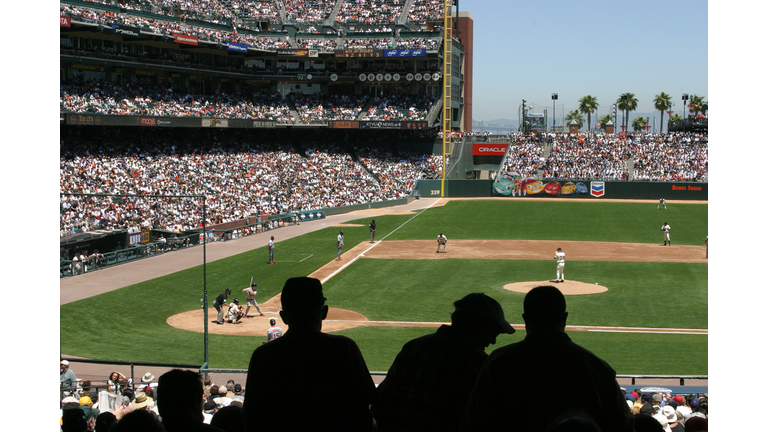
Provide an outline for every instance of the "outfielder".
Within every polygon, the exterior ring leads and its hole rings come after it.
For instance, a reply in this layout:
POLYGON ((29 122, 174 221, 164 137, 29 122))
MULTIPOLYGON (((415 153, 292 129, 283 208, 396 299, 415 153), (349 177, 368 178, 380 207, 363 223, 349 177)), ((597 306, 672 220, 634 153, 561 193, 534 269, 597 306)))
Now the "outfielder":
POLYGON ((565 255, 561 248, 557 248, 554 258, 557 262, 556 274, 556 278, 555 282, 564 282, 564 273, 565 255))
POLYGON ((665 246, 667 245, 671 246, 671 242, 669 234, 670 228, 670 227, 666 221, 665 221, 661 229, 663 233, 664 244, 665 246))
POLYGON ((251 283, 251 286, 241 290, 246 293, 246 301, 247 305, 245 313, 245 316, 249 318, 248 313, 251 305, 255 306, 261 316, 266 316, 262 312, 259 306, 255 300, 255 296, 257 292, 257 283, 251 283))
POLYGON ((439 253, 440 246, 442 245, 443 249, 444 249, 444 253, 447 253, 446 246, 447 242, 447 238, 444 236, 442 232, 437 236, 437 249, 436 253, 439 253))
POLYGON ((269 242, 268 241, 269 257, 269 264, 277 263, 276 262, 274 258, 274 236, 271 236, 269 242))
POLYGON ((337 237, 337 259, 335 260, 339 261, 341 260, 340 256, 344 245, 344 238, 343 236, 344 232, 340 230, 340 234, 337 237))
POLYGON ((658 205, 657 206, 657 211, 662 205, 665 210, 666 208, 666 206, 664 198, 661 198, 658 205))

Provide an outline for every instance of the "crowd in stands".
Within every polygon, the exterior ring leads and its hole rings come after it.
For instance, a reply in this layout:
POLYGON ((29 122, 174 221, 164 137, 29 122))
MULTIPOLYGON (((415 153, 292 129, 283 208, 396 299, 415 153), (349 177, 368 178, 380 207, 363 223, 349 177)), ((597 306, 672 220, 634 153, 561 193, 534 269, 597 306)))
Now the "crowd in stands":
POLYGON ((350 37, 344 39, 343 44, 343 49, 391 49, 393 46, 391 38, 348 38, 350 37))
POLYGON ((414 0, 408 14, 408 21, 418 24, 423 24, 429 21, 442 21, 444 17, 443 10, 444 2, 440 0, 414 0))
POLYGON ((403 9, 404 0, 337 0, 343 2, 339 11, 336 17, 336 22, 340 24, 395 24, 399 16, 403 9))
POLYGON ((320 124, 335 120, 356 120, 368 100, 368 96, 327 95, 313 94, 314 95, 296 94, 292 94, 291 98, 295 107, 299 114, 302 123, 311 124, 320 124))
POLYGON ((538 166, 541 157, 542 149, 541 145, 531 140, 521 140, 514 143, 514 148, 508 152, 507 158, 504 160, 503 171, 510 173, 518 173, 522 178, 532 177, 537 174, 538 166))
POLYGON ((402 39, 398 39, 396 42, 396 49, 422 49, 430 51, 436 50, 440 47, 441 39, 439 38, 406 38, 402 39))
POLYGON ((160 86, 132 84, 120 84, 102 80, 83 80, 60 84, 60 112, 65 113, 88 113, 118 115, 142 115, 161 116, 273 120, 279 123, 291 123, 295 121, 285 100, 280 94, 242 94, 238 92, 231 94, 221 92, 215 96, 193 95, 182 89, 160 86))
POLYGON ((286 19, 288 22, 305 23, 318 23, 323 21, 329 17, 337 0, 283 0, 283 4, 285 8, 286 19))
POLYGON ((169 35, 180 34, 197 37, 199 40, 222 43, 231 42, 243 44, 253 48, 266 49, 291 48, 289 42, 282 37, 267 37, 254 34, 217 29, 172 21, 138 16, 127 14, 120 14, 109 11, 82 7, 66 4, 61 4, 61 15, 71 17, 76 21, 106 25, 115 24, 136 27, 152 33, 169 35))
POLYGON ((429 111, 436 101, 436 99, 428 96, 402 95, 390 95, 385 97, 381 96, 373 99, 372 104, 363 118, 363 120, 412 121, 425 120, 429 111))
MULTIPOLYGON (((233 132, 220 140, 213 135, 191 134, 187 131, 157 131, 150 134, 115 128, 108 133, 80 137, 76 132, 61 135, 60 189, 62 193, 138 194, 147 195, 207 195, 205 214, 207 225, 233 221, 254 215, 279 214, 403 198, 413 190, 416 180, 423 177, 436 178, 440 175, 440 163, 418 155, 369 157, 362 161, 353 160, 353 155, 336 146, 333 139, 307 139, 300 145, 284 135, 263 133, 255 141, 252 134, 233 132), (393 157, 402 167, 399 179, 391 178, 393 157), (386 174, 383 180, 377 177, 379 172, 386 174)), ((74 195, 61 195, 60 227, 62 236, 97 229, 126 229, 143 230, 151 228, 182 232, 202 226, 203 202, 198 198, 131 197, 121 200, 104 197, 86 197, 74 195)))
POLYGON ((708 170, 708 141, 706 133, 695 132, 691 133, 674 132, 666 134, 641 134, 622 137, 596 134, 592 137, 581 135, 574 136, 549 134, 545 144, 551 148, 544 164, 540 164, 539 157, 542 153, 545 143, 528 139, 513 138, 515 143, 525 142, 525 155, 521 157, 519 152, 510 152, 510 160, 505 161, 504 171, 534 174, 540 168, 544 179, 604 180, 661 181, 706 181, 708 170))
POLYGON ((298 48, 305 49, 317 49, 324 52, 332 51, 336 50, 337 46, 337 38, 315 38, 297 37, 296 41, 298 48))

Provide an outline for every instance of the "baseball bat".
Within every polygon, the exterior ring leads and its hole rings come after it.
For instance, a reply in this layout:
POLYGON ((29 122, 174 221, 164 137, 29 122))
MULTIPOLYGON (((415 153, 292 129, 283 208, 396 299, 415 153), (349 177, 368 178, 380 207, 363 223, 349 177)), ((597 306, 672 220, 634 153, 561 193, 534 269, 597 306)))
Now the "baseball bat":
POLYGON ((251 287, 253 282, 253 277, 252 275, 251 280, 249 284, 249 287, 251 287))

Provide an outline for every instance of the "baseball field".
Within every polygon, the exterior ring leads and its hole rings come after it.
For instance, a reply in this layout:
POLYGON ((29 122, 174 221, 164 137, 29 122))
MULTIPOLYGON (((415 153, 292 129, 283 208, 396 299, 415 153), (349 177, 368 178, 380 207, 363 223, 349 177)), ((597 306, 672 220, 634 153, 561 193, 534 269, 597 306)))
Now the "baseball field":
POLYGON ((266 243, 242 253, 198 266, 61 305, 61 323, 79 323, 60 333, 61 354, 95 359, 200 364, 204 361, 202 294, 207 287, 208 304, 227 287, 245 304, 244 289, 252 276, 259 286, 257 300, 266 316, 258 316, 253 307, 242 324, 215 325, 216 311, 209 307, 209 367, 245 369, 253 349, 265 341, 269 317, 279 320, 279 293, 287 277, 312 275, 324 281, 324 292, 332 309, 323 329, 348 336, 357 342, 371 371, 387 371, 405 341, 434 331, 437 325, 449 322, 453 302, 471 292, 484 292, 500 302, 508 320, 518 331, 501 337, 487 351, 521 340, 525 334, 521 313, 526 288, 555 279, 554 249, 561 246, 566 254, 565 283, 556 284, 567 296, 569 336, 607 361, 620 374, 656 374, 685 375, 708 374, 708 268, 703 241, 707 235, 708 205, 704 203, 667 202, 667 210, 657 210, 655 202, 560 201, 536 199, 506 199, 498 200, 443 200, 427 209, 410 212, 388 212, 384 208, 349 221, 281 241, 276 229, 276 264, 268 265, 266 243), (342 261, 335 261, 338 230, 344 230, 345 247, 342 261), (663 246, 661 227, 666 220, 671 227, 672 246, 663 246), (447 253, 435 253, 438 232, 448 236, 447 253), (376 217, 376 243, 370 243, 367 224, 376 217))

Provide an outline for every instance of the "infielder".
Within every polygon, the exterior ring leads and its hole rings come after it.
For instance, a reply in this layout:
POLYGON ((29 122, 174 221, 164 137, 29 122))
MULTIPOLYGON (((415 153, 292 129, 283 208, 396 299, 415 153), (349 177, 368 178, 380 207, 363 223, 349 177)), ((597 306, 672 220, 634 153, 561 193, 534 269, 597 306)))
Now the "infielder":
POLYGON ((247 305, 245 313, 245 316, 249 318, 248 313, 251 305, 255 306, 261 316, 266 316, 262 312, 259 306, 255 300, 255 296, 257 292, 257 284, 252 282, 251 286, 241 290, 246 293, 246 301, 247 305))
POLYGON ((437 249, 436 253, 439 253, 440 246, 442 245, 443 249, 444 249, 444 253, 447 253, 446 246, 447 242, 447 238, 444 236, 442 232, 437 236, 437 249))
POLYGON ((557 248, 554 258, 557 262, 556 274, 556 278, 555 282, 564 282, 564 273, 565 255, 561 248, 557 248))
POLYGON ((370 243, 374 243, 374 239, 376 228, 376 226, 375 219, 372 219, 372 221, 369 225, 370 235, 370 243))
POLYGON ((657 206, 657 211, 662 205, 665 210, 666 208, 666 206, 664 198, 661 198, 658 205, 657 206))
POLYGON ((661 229, 663 233, 664 244, 665 246, 667 245, 671 246, 671 242, 669 234, 670 228, 670 227, 666 221, 665 221, 661 229))
POLYGON ((271 236, 269 242, 268 241, 269 257, 269 264, 273 264, 277 262, 275 261, 274 256, 274 236, 271 236))
POLYGON ((278 326, 276 326, 276 320, 274 319, 270 319, 270 323, 271 327, 267 330, 267 340, 268 342, 278 338, 282 336, 282 329, 278 326))
POLYGON ((340 234, 337 237, 337 259, 335 260, 339 261, 341 260, 340 256, 344 245, 344 238, 343 236, 344 232, 340 230, 340 234))

